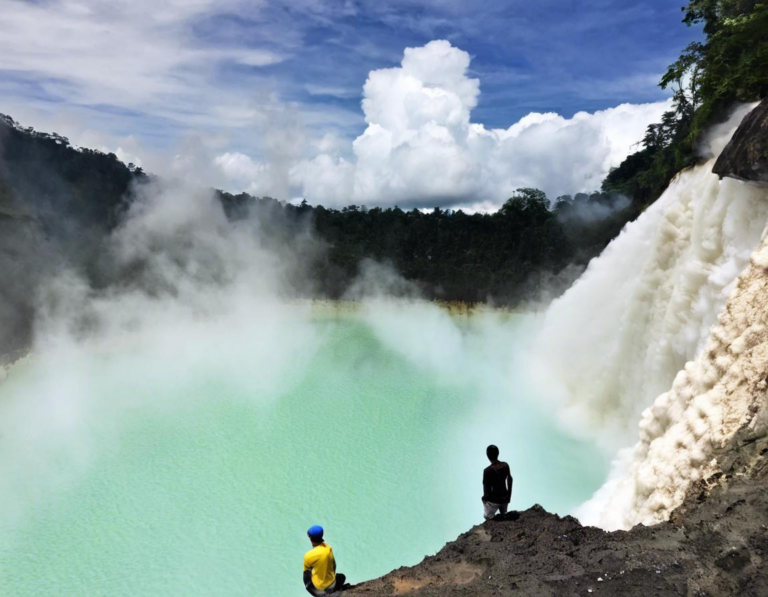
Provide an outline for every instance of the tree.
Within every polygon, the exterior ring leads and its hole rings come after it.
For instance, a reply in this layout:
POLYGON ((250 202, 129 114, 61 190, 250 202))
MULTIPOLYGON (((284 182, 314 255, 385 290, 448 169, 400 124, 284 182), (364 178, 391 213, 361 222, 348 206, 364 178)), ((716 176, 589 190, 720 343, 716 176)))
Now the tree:
POLYGON ((499 210, 502 215, 513 215, 525 212, 532 214, 541 214, 549 212, 549 201, 545 193, 539 189, 529 188, 518 188, 511 198, 507 200, 499 210))
POLYGON ((603 190, 626 193, 634 199, 638 212, 660 195, 677 172, 696 163, 699 158, 698 149, 702 136, 709 127, 725 119, 735 103, 757 101, 768 96, 768 3, 752 0, 691 0, 685 8, 683 22, 690 26, 702 24, 706 39, 702 42, 695 42, 687 46, 676 61, 670 65, 660 82, 660 87, 673 90, 673 109, 663 114, 661 122, 649 126, 642 142, 643 148, 629 157, 615 170, 610 173, 603 184, 603 190))

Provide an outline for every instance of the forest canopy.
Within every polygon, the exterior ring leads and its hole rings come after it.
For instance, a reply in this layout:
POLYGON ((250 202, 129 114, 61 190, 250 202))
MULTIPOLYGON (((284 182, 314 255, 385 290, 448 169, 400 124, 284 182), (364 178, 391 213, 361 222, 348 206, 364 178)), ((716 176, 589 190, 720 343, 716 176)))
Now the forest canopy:
POLYGON ((725 120, 735 104, 758 101, 768 96, 768 3, 751 0, 693 0, 683 8, 683 22, 689 26, 702 26, 706 40, 689 44, 660 80, 660 87, 673 90, 673 109, 664 114, 661 122, 649 126, 642 142, 642 149, 629 157, 616 169, 609 174, 603 184, 603 191, 624 193, 643 206, 655 201, 677 172, 699 161, 699 146, 706 129, 725 120))

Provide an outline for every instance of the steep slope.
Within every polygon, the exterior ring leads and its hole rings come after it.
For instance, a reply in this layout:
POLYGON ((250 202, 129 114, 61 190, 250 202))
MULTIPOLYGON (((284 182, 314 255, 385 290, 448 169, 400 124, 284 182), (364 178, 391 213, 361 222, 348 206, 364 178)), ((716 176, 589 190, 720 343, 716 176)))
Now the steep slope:
MULTIPOLYGON (((763 597, 768 594, 768 500, 766 467, 750 478, 728 473, 703 502, 692 494, 681 517, 652 527, 639 526, 631 531, 608 532, 592 527, 583 527, 572 517, 560 518, 536 506, 522 513, 514 512, 477 526, 416 566, 397 570, 379 579, 362 584, 345 594, 378 597, 401 595, 412 597, 563 597, 593 595, 612 597, 634 596, 639 597, 719 597, 724 596, 763 597)), ((761 442, 761 449, 767 449, 768 444, 761 442)))
POLYGON ((52 272, 68 267, 92 270, 102 256, 104 239, 115 225, 129 198, 132 185, 147 178, 140 170, 126 166, 113 155, 91 150, 72 148, 64 137, 23 128, 9 117, 0 114, 0 277, 11 282, 0 286, 0 364, 14 360, 27 350, 31 341, 37 287, 52 272))

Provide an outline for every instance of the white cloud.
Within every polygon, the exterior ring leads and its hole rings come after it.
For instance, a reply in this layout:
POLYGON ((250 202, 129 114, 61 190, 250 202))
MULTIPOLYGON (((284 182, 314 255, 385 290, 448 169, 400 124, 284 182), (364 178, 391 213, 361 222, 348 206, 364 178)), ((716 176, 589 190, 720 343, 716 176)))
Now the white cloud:
POLYGON ((276 174, 273 167, 267 163, 252 160, 249 156, 238 152, 228 152, 215 157, 214 162, 228 182, 228 188, 239 191, 243 190, 254 195, 260 196, 273 194, 278 182, 274 180, 276 174))
MULTIPOLYGON (((193 33, 193 23, 231 8, 257 16, 262 2, 243 4, 243 0, 176 0, 156 6, 144 0, 97 3, 90 0, 53 0, 44 4, 0 0, 0 69, 33 75, 40 86, 66 101, 48 112, 17 104, 12 112, 20 121, 68 135, 76 145, 115 148, 150 171, 184 177, 190 181, 284 199, 301 194, 313 203, 335 206, 351 204, 418 206, 459 205, 482 210, 496 208, 518 187, 533 186, 544 190, 551 196, 597 189, 607 172, 629 154, 649 123, 658 120, 667 103, 625 105, 592 114, 580 113, 568 119, 553 113, 532 113, 505 129, 490 129, 470 119, 480 97, 480 81, 467 75, 471 56, 443 39, 405 50, 400 67, 371 71, 364 85, 362 107, 367 128, 351 143, 327 131, 346 127, 350 113, 281 102, 277 95, 263 89, 221 89, 211 83, 211 74, 223 64, 268 65, 284 58, 278 49, 239 46, 206 46, 193 33), (125 129, 120 110, 82 116, 78 107, 100 105, 153 115, 158 123, 167 119, 201 131, 195 141, 177 140, 172 161, 142 147, 133 139, 94 132, 107 128, 125 129), (255 149, 258 160, 245 155, 255 149)), ((348 89, 307 85, 310 94, 350 96, 348 89)), ((153 125, 145 123, 145 137, 153 125)))
POLYGON ((218 67, 229 63, 257 67, 273 64, 284 59, 284 54, 271 48, 254 48, 243 44, 224 47, 209 46, 195 35, 193 24, 213 13, 240 8, 248 14, 258 13, 262 1, 244 3, 240 0, 175 0, 160 2, 144 0, 112 0, 108 2, 96 2, 92 0, 53 0, 45 2, 29 2, 17 0, 0 0, 0 69, 32 79, 49 94, 71 105, 108 106, 186 121, 209 114, 217 107, 240 102, 241 98, 233 98, 231 90, 218 90, 210 84, 211 75, 218 67))
POLYGON ((308 93, 313 96, 322 96, 335 97, 345 99, 355 97, 359 95, 359 89, 342 87, 312 84, 306 84, 305 88, 308 93))
POLYGON ((251 180, 262 174, 265 166, 254 161, 248 156, 238 152, 228 152, 214 158, 215 164, 222 170, 223 174, 232 179, 239 180, 251 180))
POLYGON ((607 173, 635 149, 648 124, 658 121, 668 102, 637 105, 625 104, 591 114, 581 112, 568 119, 554 113, 530 114, 506 129, 487 129, 481 124, 471 124, 471 113, 480 96, 479 81, 467 76, 471 56, 446 41, 436 40, 423 47, 406 49, 401 67, 371 71, 365 85, 362 105, 368 127, 352 144, 353 161, 328 153, 296 164, 291 173, 293 182, 310 202, 331 205, 354 203, 389 205, 469 204, 477 207, 499 206, 518 187, 538 187, 552 197, 562 194, 596 190, 607 173))
MULTIPOLYGON (((143 163, 142 159, 140 157, 121 147, 117 147, 113 152, 119 160, 126 164, 133 164, 138 167, 142 167, 143 163)), ((103 148, 102 151, 108 153, 111 151, 107 148, 103 148)))
POLYGON ((236 192, 245 191, 256 196, 272 196, 285 200, 289 199, 290 191, 286 181, 287 173, 279 164, 262 161, 255 161, 245 154, 238 152, 227 152, 214 158, 214 163, 220 172, 219 180, 225 183, 222 186, 231 191, 236 192))

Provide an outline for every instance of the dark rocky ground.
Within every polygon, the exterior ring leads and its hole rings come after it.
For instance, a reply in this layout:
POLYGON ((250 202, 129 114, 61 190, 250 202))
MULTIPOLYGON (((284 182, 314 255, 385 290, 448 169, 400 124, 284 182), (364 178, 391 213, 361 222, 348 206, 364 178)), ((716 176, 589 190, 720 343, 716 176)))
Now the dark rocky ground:
POLYGON ((733 137, 719 157, 714 166, 713 171, 721 177, 731 177, 744 181, 749 181, 762 184, 768 184, 768 99, 765 99, 745 117, 733 137))
MULTIPOLYGON (((768 596, 768 469, 765 455, 758 453, 748 466, 733 464, 729 473, 712 478, 698 486, 669 522, 650 527, 638 526, 629 531, 605 532, 597 528, 581 526, 575 518, 554 516, 537 505, 523 512, 514 512, 477 526, 447 545, 437 554, 410 568, 401 568, 381 578, 361 584, 343 594, 373 596, 406 595, 414 597, 590 596, 654 596, 663 597, 768 596)), ((768 453, 768 447, 760 446, 760 451, 768 453)))

